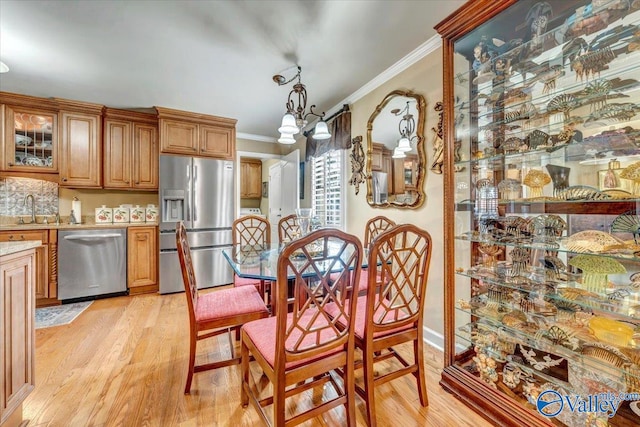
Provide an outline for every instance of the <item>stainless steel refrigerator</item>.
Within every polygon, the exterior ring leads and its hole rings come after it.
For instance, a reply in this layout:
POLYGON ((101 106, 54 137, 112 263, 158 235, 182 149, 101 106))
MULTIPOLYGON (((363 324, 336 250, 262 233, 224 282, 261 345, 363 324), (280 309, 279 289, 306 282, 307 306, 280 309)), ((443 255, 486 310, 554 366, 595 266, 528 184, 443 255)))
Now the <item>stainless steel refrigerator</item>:
POLYGON ((183 220, 187 229, 198 288, 203 288, 233 283, 233 272, 222 253, 223 248, 232 246, 232 233, 231 229, 234 218, 234 165, 232 161, 176 156, 160 156, 159 173, 160 178, 159 193, 160 206, 159 219, 159 231, 160 253, 159 257, 160 293, 184 292, 184 288, 177 251, 175 232, 177 222, 183 220))

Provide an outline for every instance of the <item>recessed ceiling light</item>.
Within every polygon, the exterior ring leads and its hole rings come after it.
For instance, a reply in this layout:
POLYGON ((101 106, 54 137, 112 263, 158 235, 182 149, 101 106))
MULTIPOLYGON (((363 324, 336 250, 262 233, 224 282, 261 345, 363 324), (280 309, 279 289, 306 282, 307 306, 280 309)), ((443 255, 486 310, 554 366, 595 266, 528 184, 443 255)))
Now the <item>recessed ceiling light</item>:
POLYGON ((9 71, 9 67, 4 63, 0 61, 0 73, 5 73, 9 71))

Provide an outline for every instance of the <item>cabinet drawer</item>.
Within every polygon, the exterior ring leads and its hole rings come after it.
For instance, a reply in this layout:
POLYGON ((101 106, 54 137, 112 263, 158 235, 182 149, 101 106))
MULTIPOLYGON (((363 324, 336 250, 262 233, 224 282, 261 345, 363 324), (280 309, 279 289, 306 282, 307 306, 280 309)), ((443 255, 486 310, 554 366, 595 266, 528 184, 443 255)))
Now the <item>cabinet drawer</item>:
POLYGON ((48 234, 47 230, 20 230, 16 231, 0 231, 0 242, 28 241, 29 240, 40 240, 45 245, 48 241, 48 234))

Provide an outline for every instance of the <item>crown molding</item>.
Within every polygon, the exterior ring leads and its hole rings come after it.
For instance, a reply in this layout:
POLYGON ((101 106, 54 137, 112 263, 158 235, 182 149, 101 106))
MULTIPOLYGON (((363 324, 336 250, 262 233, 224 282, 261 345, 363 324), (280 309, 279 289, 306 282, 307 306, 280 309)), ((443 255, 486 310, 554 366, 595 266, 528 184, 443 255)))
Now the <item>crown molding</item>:
POLYGON ((440 36, 436 34, 380 74, 357 90, 352 94, 327 111, 328 116, 335 113, 345 104, 350 104, 354 103, 377 88, 437 49, 443 44, 440 36))
POLYGON ((273 137, 266 136, 246 133, 237 132, 236 134, 236 138, 239 139, 250 140, 254 141, 272 143, 276 143, 277 139, 273 137))

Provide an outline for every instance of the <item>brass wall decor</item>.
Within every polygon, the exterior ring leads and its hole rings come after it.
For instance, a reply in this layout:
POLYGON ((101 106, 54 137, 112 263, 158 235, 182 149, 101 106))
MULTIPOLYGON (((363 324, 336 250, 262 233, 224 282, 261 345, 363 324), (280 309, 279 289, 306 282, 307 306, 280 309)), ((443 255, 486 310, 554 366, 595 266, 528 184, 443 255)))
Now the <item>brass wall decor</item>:
POLYGON ((435 104, 434 109, 438 114, 439 118, 437 127, 432 127, 432 131, 434 132, 433 153, 433 161, 431 167, 432 171, 437 174, 442 174, 443 172, 444 153, 443 130, 443 103, 440 101, 435 104))
POLYGON ((365 160, 364 151, 362 145, 362 136, 358 136, 352 139, 352 149, 350 156, 352 174, 349 181, 350 184, 355 186, 355 194, 358 195, 360 184, 365 182, 365 173, 364 175, 365 160))

